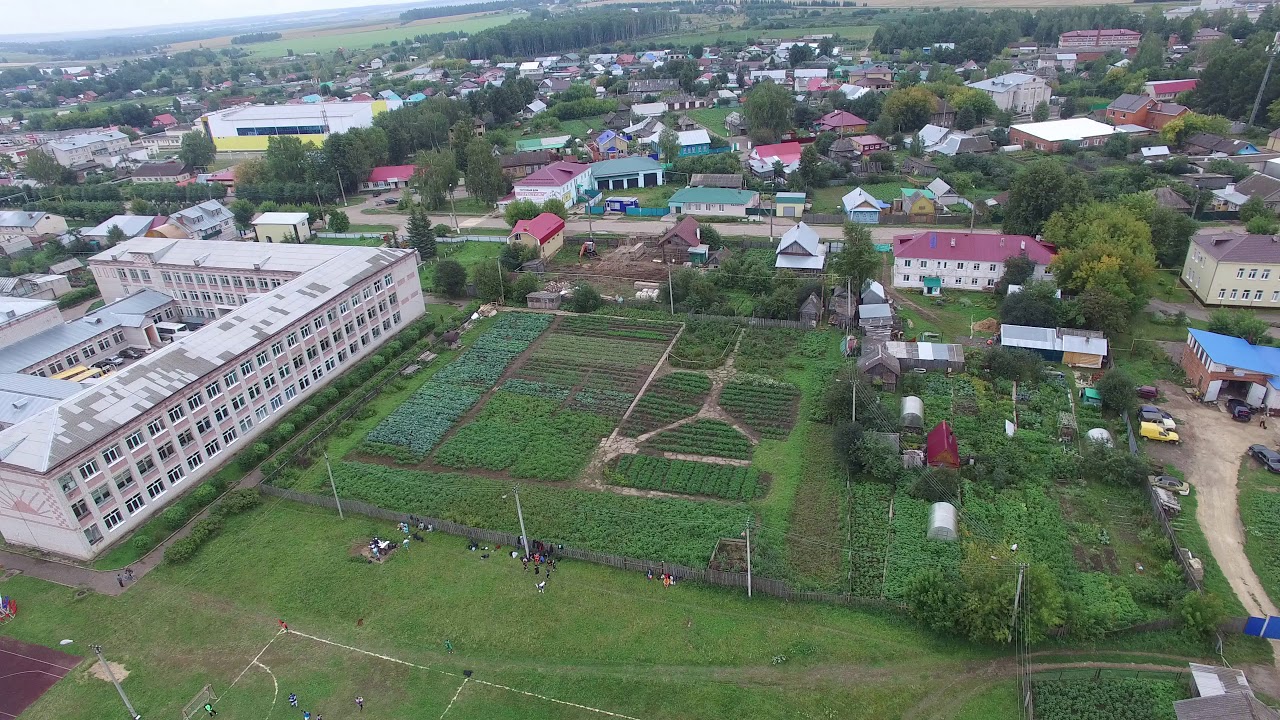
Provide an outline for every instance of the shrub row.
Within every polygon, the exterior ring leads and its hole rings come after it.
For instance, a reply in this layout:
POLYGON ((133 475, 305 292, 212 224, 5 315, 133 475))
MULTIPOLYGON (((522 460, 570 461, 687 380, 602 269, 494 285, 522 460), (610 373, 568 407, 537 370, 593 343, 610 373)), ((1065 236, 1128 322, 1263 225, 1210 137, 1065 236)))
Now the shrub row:
POLYGON ((187 536, 177 540, 165 550, 164 561, 176 564, 181 564, 189 561, 203 544, 215 537, 221 532, 225 519, 229 516, 242 513, 256 506, 260 501, 261 497, 257 488, 246 488, 229 492, 225 499, 211 507, 208 516, 196 522, 187 536))

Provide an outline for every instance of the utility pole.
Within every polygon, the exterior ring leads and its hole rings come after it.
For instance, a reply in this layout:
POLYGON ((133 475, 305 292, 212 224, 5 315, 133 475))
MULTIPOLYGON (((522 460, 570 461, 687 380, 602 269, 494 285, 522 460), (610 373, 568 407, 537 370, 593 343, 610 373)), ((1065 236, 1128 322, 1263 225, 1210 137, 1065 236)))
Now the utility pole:
POLYGON ((450 190, 449 197, 451 208, 451 217, 453 221, 455 232, 461 234, 456 212, 456 208, 454 196, 454 190, 450 190))
POLYGON ((670 314, 674 317, 674 295, 672 285, 672 276, 670 266, 668 264, 668 292, 670 304, 670 314))
POLYGON ((346 206, 347 200, 339 171, 335 170, 335 174, 337 178, 338 182, 338 186, 340 190, 343 201, 343 205, 346 206))
POLYGON ((101 645, 92 645, 91 647, 99 659, 106 674, 117 690, 130 716, 134 720, 141 720, 141 716, 135 711, 123 689, 110 668, 108 663, 103 656, 101 645))
POLYGON ((503 269, 499 258, 495 258, 495 263, 497 267, 500 293, 500 304, 505 305, 505 279, 503 269))
POLYGON ((329 458, 326 451, 324 454, 328 476, 330 482, 340 519, 345 520, 339 497, 336 488, 329 458))
POLYGON ((515 500, 521 535, 521 539, 525 552, 525 557, 531 557, 528 539, 523 518, 521 506, 518 493, 518 488, 513 488, 513 492, 515 500))
POLYGON ((1280 33, 1276 33, 1273 38, 1273 42, 1267 48, 1269 59, 1263 78, 1255 98, 1247 127, 1252 128, 1254 124, 1256 116, 1276 58, 1277 51, 1280 51, 1280 33))
POLYGON ((1025 563, 1019 565, 1018 577, 1015 589, 1015 595, 1011 620, 1011 628, 1015 622, 1021 599, 1022 590, 1024 575, 1027 566, 1025 563))
POLYGON ((750 530, 752 519, 750 515, 747 522, 745 534, 746 540, 747 581, 747 590, 749 599, 752 595, 752 573, 750 541, 750 530))

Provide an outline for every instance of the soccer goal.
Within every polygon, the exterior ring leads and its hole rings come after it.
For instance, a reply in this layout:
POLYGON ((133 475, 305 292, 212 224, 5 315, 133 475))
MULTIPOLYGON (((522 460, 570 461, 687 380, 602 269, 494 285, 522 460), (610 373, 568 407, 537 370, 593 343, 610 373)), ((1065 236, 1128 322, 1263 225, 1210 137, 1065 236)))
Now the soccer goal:
POLYGON ((183 709, 182 713, 181 720, 193 720, 196 718, 207 716, 204 707, 207 703, 216 703, 217 697, 213 690, 211 685, 206 684, 183 709))

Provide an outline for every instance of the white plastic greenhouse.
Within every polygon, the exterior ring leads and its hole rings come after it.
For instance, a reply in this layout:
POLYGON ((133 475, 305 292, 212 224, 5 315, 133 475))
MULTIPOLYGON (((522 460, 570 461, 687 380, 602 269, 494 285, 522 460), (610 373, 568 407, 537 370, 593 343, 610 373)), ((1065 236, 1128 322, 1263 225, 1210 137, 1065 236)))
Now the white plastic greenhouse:
POLYGON ((957 539, 957 515, 956 508, 948 502, 938 502, 931 505, 927 538, 932 540, 953 541, 957 539))

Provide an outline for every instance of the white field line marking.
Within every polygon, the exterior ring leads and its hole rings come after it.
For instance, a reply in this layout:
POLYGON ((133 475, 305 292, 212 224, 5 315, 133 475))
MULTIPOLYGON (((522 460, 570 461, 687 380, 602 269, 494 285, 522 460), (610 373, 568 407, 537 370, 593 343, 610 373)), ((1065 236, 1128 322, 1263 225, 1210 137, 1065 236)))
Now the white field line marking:
POLYGON ((373 657, 391 662, 437 673, 452 677, 459 677, 456 673, 440 670, 406 661, 354 647, 342 644, 322 638, 299 632, 295 630, 291 634, 310 639, 326 644, 373 657))
POLYGON ((440 717, 441 720, 445 717, 456 701, 462 690, 470 679, 471 678, 464 678, 463 682, 458 688, 450 702, 440 717))
MULTIPOLYGON (((554 703, 589 711, 623 720, 640 720, 633 717, 601 709, 561 700, 474 678, 469 678, 479 684, 554 703)), ((458 678, 457 674, 417 664, 324 639, 294 630, 289 633, 295 636, 307 638, 326 644, 391 662, 458 678)), ((453 700, 457 698, 456 692, 453 700)), ((460 693, 462 685, 458 691, 460 693)))
POLYGON ((537 694, 482 680, 475 680, 480 684, 547 701, 593 712, 625 720, 638 720, 640 719, 629 716, 604 710, 557 699, 537 694))
MULTIPOLYGON (((285 632, 281 628, 273 637, 241 672, 226 690, 228 691, 235 686, 250 668, 257 664, 259 659, 279 636, 285 632)), ((220 697, 213 701, 214 705, 222 698, 220 697)), ((224 690, 224 695, 227 693, 224 690)))
POLYGON ((254 663, 263 669, 271 676, 273 683, 274 691, 272 704, 268 711, 267 718, 269 720, 271 714, 278 699, 279 691, 278 682, 276 677, 270 668, 255 659, 254 663))

